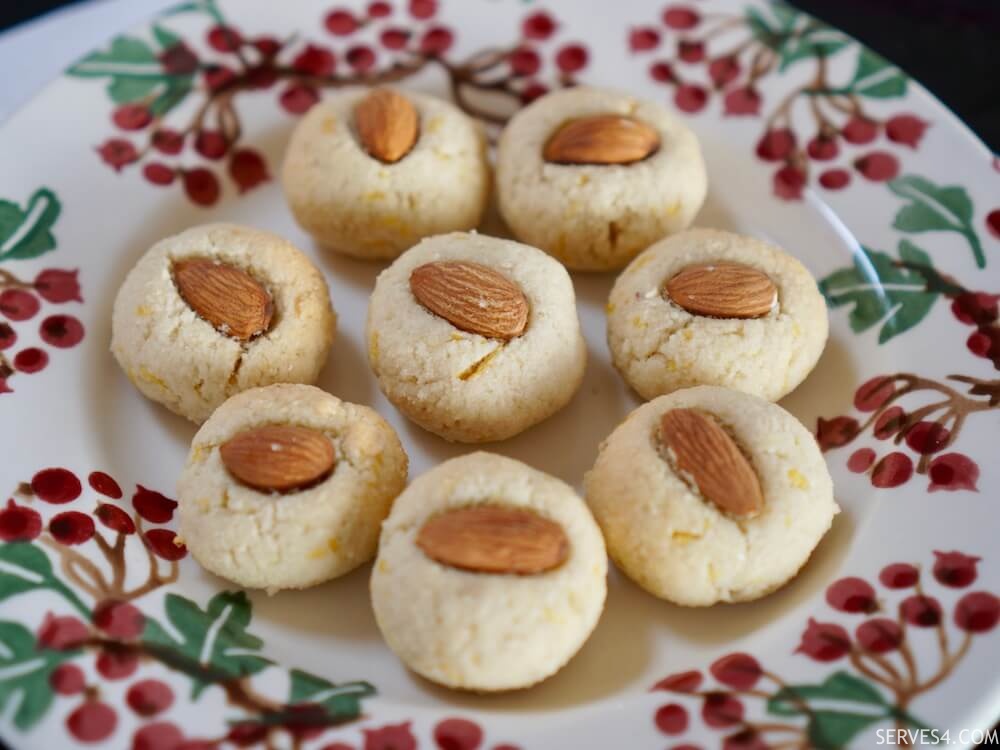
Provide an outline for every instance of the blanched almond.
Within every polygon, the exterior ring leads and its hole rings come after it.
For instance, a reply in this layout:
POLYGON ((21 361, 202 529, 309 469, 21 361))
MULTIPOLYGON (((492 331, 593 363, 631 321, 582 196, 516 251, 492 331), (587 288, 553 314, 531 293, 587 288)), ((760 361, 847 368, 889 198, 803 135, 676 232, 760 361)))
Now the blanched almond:
POLYGON ((412 271, 410 277, 411 293, 424 308, 448 321, 457 328, 491 338, 506 340, 519 336, 525 331, 529 309, 528 301, 521 289, 504 275, 485 265, 462 261, 439 261, 422 265, 412 271))
POLYGON ((410 101, 403 95, 391 89, 379 88, 370 92, 355 106, 354 115, 359 139, 369 155, 385 163, 395 163, 408 154, 415 144, 418 136, 419 118, 416 110, 410 101))
POLYGON ((747 520, 759 514, 763 507, 764 499, 758 477, 749 462, 729 435, 712 416, 695 409, 678 408, 667 411, 661 418, 657 436, 663 456, 683 478, 694 483, 703 498, 716 505, 719 510, 737 520, 747 520))
POLYGON ((320 431, 307 427, 288 425, 269 425, 242 431, 220 446, 220 458, 230 474, 245 485, 266 492, 289 492, 311 486, 326 477, 333 470, 335 462, 334 448, 329 438, 320 431))
POLYGON ((585 117, 568 121, 552 134, 542 150, 545 161, 562 164, 592 164, 597 165, 628 164, 644 160, 659 148, 660 140, 658 132, 646 123, 629 117, 608 114, 585 117))
POLYGON ((734 318, 745 319, 761 317, 769 313, 777 301, 777 290, 769 276, 761 271, 742 264, 726 262, 700 264, 686 268, 668 280, 664 287, 664 295, 679 306, 696 315, 720 318, 734 318))
POLYGON ((267 330, 271 323, 273 311, 271 296, 263 286, 247 273, 235 266, 206 259, 184 259, 173 262, 173 276, 180 295, 195 312, 222 333, 241 341, 247 341, 267 330))
POLYGON ((415 544, 430 558, 444 565, 473 572, 501 574, 531 575, 546 572, 559 566, 568 558, 569 544, 564 531, 560 525, 527 509, 495 505, 481 505, 447 511, 429 519, 418 532, 415 544))

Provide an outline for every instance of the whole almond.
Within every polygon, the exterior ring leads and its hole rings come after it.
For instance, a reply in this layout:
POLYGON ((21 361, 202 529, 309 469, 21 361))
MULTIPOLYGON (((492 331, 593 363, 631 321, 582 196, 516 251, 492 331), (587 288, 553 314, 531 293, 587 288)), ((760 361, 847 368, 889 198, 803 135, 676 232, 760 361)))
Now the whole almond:
POLYGON ((529 304, 522 290, 504 275, 485 265, 462 261, 438 261, 422 265, 412 271, 409 279, 411 291, 419 303, 429 311, 445 319, 457 328, 489 338, 508 340, 521 335, 527 324, 529 304))
POLYGON ((228 472, 242 483, 255 489, 270 492, 289 492, 311 486, 328 475, 335 466, 334 448, 329 438, 321 432, 307 427, 288 425, 269 425, 242 431, 220 446, 220 457, 228 472))
POLYGON ((692 314, 711 317, 747 319, 761 317, 769 313, 777 301, 777 289, 767 274, 745 265, 725 262, 694 265, 686 268, 668 280, 664 287, 664 296, 692 314))
POLYGON ((271 324, 273 309, 271 296, 264 287, 246 272, 234 266, 207 259, 187 259, 176 261, 173 265, 173 276, 180 295, 195 312, 219 331, 240 341, 247 341, 267 330, 271 324))
POLYGON ((568 121, 552 134, 542 150, 545 161, 561 164, 621 165, 641 161, 656 151, 660 145, 659 133, 647 124, 633 118, 617 115, 597 115, 568 121))
POLYGON ((695 485, 704 499, 716 505, 719 510, 737 520, 747 520, 761 513, 764 501, 759 479, 749 462, 730 436, 713 417, 695 409, 678 408, 666 412, 661 418, 658 435, 661 452, 666 460, 673 465, 677 472, 695 485))
POLYGON ((569 544, 565 533, 560 525, 527 509, 494 505, 481 505, 447 511, 431 518, 422 526, 417 535, 416 544, 430 558, 442 564, 463 570, 484 573, 530 575, 546 572, 560 566, 568 558, 569 544))
POLYGON ((400 160, 413 148, 418 136, 418 114, 411 102, 404 96, 391 89, 379 88, 371 91, 355 106, 354 115, 358 135, 364 148, 369 155, 385 163, 394 163, 400 160))

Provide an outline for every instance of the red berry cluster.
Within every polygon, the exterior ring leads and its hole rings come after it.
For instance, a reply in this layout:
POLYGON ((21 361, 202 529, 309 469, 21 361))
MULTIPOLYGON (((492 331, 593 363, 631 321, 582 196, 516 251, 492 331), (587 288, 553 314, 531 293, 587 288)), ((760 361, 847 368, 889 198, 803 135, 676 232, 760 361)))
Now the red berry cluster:
MULTIPOLYGON (((548 92, 549 88, 543 81, 546 59, 541 48, 544 43, 552 39, 559 29, 559 24, 547 11, 535 11, 523 19, 521 26, 521 39, 508 55, 509 74, 523 103, 528 103, 548 92)), ((578 74, 586 68, 589 62, 589 53, 585 45, 579 42, 566 42, 551 50, 550 64, 554 66, 562 85, 571 85, 578 74)))
MULTIPOLYGON (((28 374, 39 372, 47 366, 50 357, 44 348, 36 346, 21 347, 9 361, 3 352, 13 349, 19 340, 15 325, 34 320, 41 310, 43 301, 53 304, 62 304, 73 301, 82 302, 77 270, 45 269, 37 274, 33 282, 22 282, 8 271, 0 270, 0 394, 12 392, 7 381, 16 372, 28 374)), ((38 324, 38 333, 43 342, 58 349, 70 348, 78 344, 84 336, 84 325, 73 315, 58 313, 45 316, 38 324)))
POLYGON ((916 472, 929 475, 928 491, 976 490, 980 467, 970 457, 958 452, 942 452, 953 443, 966 411, 981 405, 977 402, 970 402, 946 386, 910 376, 878 376, 863 383, 855 392, 854 405, 858 411, 871 414, 864 426, 855 417, 843 416, 818 420, 817 439, 823 451, 845 446, 869 428, 876 441, 892 440, 895 445, 907 447, 917 458, 916 467, 910 455, 901 450, 893 450, 880 457, 872 447, 863 447, 854 451, 847 460, 848 469, 854 473, 867 474, 873 486, 879 488, 897 487, 907 482, 916 472), (920 407, 908 412, 896 402, 905 395, 919 390, 935 390, 952 396, 951 403, 941 403, 920 407), (936 421, 930 417, 939 410, 942 414, 936 421))
POLYGON ((998 302, 1000 295, 983 292, 965 292, 953 297, 951 310, 955 318, 963 324, 974 326, 976 330, 966 339, 966 346, 974 355, 991 360, 995 368, 1000 369, 1000 326, 998 326, 998 302))

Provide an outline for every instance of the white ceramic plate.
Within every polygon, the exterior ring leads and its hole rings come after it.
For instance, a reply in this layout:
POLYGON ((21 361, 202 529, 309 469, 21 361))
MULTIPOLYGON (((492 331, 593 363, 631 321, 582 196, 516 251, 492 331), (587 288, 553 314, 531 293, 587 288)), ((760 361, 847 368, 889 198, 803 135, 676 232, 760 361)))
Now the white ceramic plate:
MULTIPOLYGON (((222 747, 226 737, 249 745, 353 750, 725 747, 873 747, 894 731, 947 730, 952 745, 971 746, 1000 712, 997 523, 1000 375, 998 174, 991 156, 958 121, 897 69, 841 34, 783 6, 752 0, 690 0, 688 4, 412 0, 394 4, 196 0, 142 28, 119 36, 72 67, 0 130, 0 487, 10 498, 0 515, 0 733, 13 748, 46 749, 91 743, 158 750, 222 747), (311 253, 327 275, 342 325, 320 385, 344 399, 372 405, 395 425, 410 455, 413 476, 462 451, 408 424, 381 396, 367 368, 361 335, 367 297, 380 267, 321 255, 293 223, 273 177, 296 116, 327 89, 361 78, 454 97, 468 110, 499 122, 541 88, 582 82, 616 86, 674 105, 701 136, 710 169, 711 194, 699 222, 770 238, 800 257, 820 280, 831 306, 831 341, 814 374, 782 404, 819 433, 844 511, 803 572, 784 590, 753 604, 690 610, 658 602, 613 572, 606 612, 591 640, 560 674, 530 690, 486 698, 443 691, 409 674, 382 644, 367 596, 368 568, 312 590, 275 596, 238 592, 198 567, 174 544, 171 494, 195 427, 138 396, 108 354, 110 303, 128 268, 155 240, 195 223, 223 218, 275 230, 311 253)), ((613 277, 577 274, 575 281, 590 357, 585 384, 566 410, 516 439, 490 447, 579 485, 601 439, 638 403, 611 368, 604 340, 604 305, 613 277)))

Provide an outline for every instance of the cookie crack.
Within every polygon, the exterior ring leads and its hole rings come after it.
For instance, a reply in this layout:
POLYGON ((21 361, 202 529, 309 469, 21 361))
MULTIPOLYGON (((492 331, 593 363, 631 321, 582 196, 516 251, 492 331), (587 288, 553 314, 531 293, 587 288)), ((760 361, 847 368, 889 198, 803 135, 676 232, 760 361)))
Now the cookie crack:
POLYGON ((468 381, 485 370, 495 356, 503 349, 503 345, 500 344, 479 359, 474 362, 464 370, 457 375, 458 379, 464 381, 468 381))

